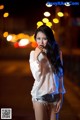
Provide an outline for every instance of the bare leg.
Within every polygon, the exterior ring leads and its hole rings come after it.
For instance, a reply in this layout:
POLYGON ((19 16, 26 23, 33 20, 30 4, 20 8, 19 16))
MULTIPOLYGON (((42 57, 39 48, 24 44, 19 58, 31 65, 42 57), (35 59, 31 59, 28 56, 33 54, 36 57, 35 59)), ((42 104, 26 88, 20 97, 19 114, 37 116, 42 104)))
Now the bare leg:
POLYGON ((55 105, 51 104, 49 106, 50 120, 58 120, 59 114, 54 112, 55 108, 55 105))
POLYGON ((50 120, 59 120, 59 113, 55 113, 53 112, 52 111, 50 120))
POLYGON ((35 101, 34 103, 33 101, 33 106, 35 114, 35 116, 36 120, 48 120, 48 116, 47 113, 48 115, 47 110, 47 105, 46 105, 43 103, 42 103, 35 101))

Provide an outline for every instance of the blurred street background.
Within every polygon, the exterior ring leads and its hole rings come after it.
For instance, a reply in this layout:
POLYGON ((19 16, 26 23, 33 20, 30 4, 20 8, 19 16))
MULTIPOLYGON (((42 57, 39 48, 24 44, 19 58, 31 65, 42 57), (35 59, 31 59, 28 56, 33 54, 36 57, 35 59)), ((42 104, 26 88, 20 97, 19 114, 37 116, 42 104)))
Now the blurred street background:
POLYGON ((64 96, 64 100, 62 108, 60 112, 60 120, 80 120, 80 2, 78 1, 74 2, 72 1, 68 2, 60 1, 56 1, 52 0, 47 2, 46 0, 36 0, 31 1, 21 0, 22 1, 16 0, 0 0, 0 111, 2 107, 3 108, 12 108, 12 120, 35 120, 34 115, 30 92, 31 91, 34 80, 31 73, 29 63, 29 55, 31 50, 35 49, 36 45, 36 43, 34 39, 34 33, 36 29, 37 28, 41 25, 44 24, 48 25, 53 31, 55 38, 58 43, 63 54, 64 70, 64 84, 66 89, 66 93, 64 96))

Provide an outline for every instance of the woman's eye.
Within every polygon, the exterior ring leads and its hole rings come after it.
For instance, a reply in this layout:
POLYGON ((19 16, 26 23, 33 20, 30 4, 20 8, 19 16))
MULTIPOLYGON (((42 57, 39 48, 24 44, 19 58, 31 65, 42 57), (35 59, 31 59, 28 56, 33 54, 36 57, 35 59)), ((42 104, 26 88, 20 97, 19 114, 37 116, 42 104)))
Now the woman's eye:
POLYGON ((40 38, 37 38, 37 40, 40 40, 40 38))
POLYGON ((36 40, 47 40, 47 38, 36 38, 36 40))
POLYGON ((47 38, 44 38, 44 40, 47 40, 47 38))
POLYGON ((43 38, 43 40, 47 40, 47 38, 43 38))

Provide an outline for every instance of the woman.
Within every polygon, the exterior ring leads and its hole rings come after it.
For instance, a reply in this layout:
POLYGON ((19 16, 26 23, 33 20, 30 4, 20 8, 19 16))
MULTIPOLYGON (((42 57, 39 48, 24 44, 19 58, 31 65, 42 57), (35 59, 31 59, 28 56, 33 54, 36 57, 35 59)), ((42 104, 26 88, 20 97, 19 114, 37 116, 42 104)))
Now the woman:
POLYGON ((60 110, 62 103, 63 99, 63 95, 65 92, 65 90, 63 82, 63 66, 62 57, 62 53, 59 49, 58 45, 54 38, 53 32, 52 31, 48 26, 44 25, 41 25, 36 31, 34 37, 37 43, 37 46, 34 51, 33 49, 30 53, 30 57, 29 61, 30 63, 30 67, 34 80, 35 80, 31 91, 32 99, 33 106, 35 114, 35 119, 38 120, 58 120, 58 114, 60 110))

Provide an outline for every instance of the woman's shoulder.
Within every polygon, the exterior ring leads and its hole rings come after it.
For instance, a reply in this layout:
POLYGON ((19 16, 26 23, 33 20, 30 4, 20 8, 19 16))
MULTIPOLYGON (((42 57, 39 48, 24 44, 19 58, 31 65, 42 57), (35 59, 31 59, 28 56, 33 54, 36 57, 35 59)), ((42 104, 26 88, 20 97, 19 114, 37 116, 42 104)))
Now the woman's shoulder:
POLYGON ((30 56, 32 54, 34 54, 35 50, 31 50, 30 52, 30 56))

